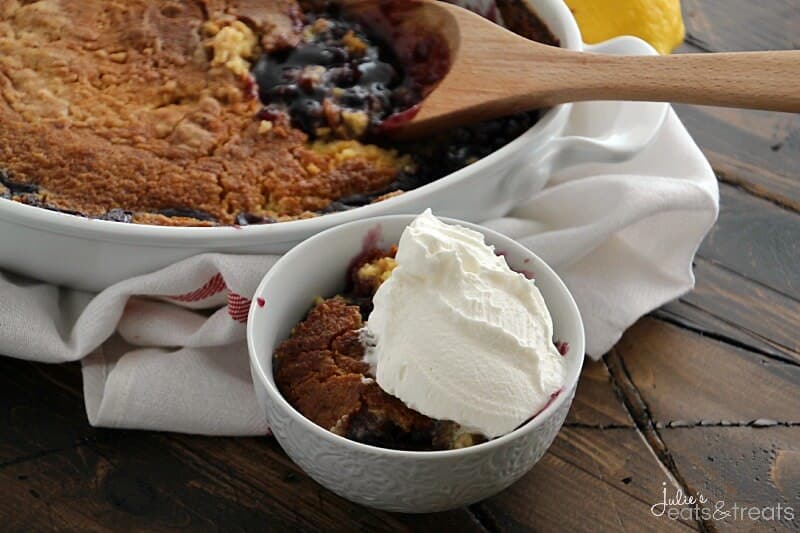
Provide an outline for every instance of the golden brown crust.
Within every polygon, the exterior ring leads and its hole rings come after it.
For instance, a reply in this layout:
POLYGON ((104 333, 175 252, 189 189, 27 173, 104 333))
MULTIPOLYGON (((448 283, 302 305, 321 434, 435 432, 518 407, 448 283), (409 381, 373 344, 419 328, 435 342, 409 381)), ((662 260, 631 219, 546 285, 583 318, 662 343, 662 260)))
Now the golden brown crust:
POLYGON ((384 158, 362 155, 347 159, 309 147, 305 134, 284 124, 271 124, 268 130, 255 118, 260 106, 248 77, 238 76, 223 64, 212 67, 214 49, 208 45, 214 31, 208 27, 209 20, 219 27, 239 20, 259 36, 258 46, 268 50, 292 45, 298 40, 297 6, 293 0, 209 0, 203 1, 129 0, 43 0, 36 2, 0 0, 0 168, 7 169, 15 182, 38 184, 41 204, 98 217, 115 208, 134 212, 134 223, 207 225, 211 222, 164 215, 160 212, 178 209, 207 213, 214 222, 233 224, 238 214, 246 213, 278 220, 303 216, 326 207, 334 198, 381 189, 394 179, 402 162, 390 155, 384 158))
POLYGON ((341 296, 321 301, 310 311, 306 319, 295 327, 290 338, 282 343, 276 352, 276 383, 286 399, 308 418, 324 428, 358 440, 375 439, 384 428, 391 426, 393 432, 433 434, 436 422, 408 408, 399 400, 385 393, 373 379, 366 377, 370 366, 362 361, 363 351, 358 330, 363 326, 359 308, 348 304, 341 296))

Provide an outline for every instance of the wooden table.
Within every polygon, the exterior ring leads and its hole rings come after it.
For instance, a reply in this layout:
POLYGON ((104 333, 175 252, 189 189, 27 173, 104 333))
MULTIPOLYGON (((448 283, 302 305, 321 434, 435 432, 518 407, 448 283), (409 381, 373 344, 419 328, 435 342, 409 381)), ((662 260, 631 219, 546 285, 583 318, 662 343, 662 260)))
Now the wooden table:
MULTIPOLYGON (((0 529, 44 528, 248 529, 363 529, 396 530, 436 528, 444 530, 713 530, 800 527, 800 511, 800 115, 677 106, 677 110, 711 162, 720 180, 721 218, 700 249, 695 265, 697 284, 695 291, 640 320, 600 362, 587 363, 569 419, 548 454, 525 478, 500 495, 470 507, 434 515, 398 515, 363 509, 326 491, 303 474, 270 438, 210 438, 143 432, 94 429, 88 425, 83 407, 79 365, 47 366, 0 358, 0 529), (763 508, 793 505, 794 522, 755 522, 748 520, 653 517, 650 506, 661 501, 664 487, 672 498, 678 488, 689 494, 702 493, 709 502, 763 508)), ((800 48, 800 0, 683 0, 688 33, 683 52, 800 48)))

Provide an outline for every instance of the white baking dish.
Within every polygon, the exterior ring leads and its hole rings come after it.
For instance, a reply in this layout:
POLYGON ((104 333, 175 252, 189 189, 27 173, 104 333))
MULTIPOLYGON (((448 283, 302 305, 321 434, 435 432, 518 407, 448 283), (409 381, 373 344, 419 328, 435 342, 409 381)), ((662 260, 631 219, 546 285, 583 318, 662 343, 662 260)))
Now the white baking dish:
MULTIPOLYGON (((632 157, 651 141, 666 116, 667 104, 640 103, 625 105, 610 102, 592 107, 592 113, 573 113, 575 106, 568 104, 552 108, 527 132, 498 151, 467 167, 431 183, 388 200, 346 211, 303 220, 238 228, 230 227, 200 228, 148 226, 87 219, 0 199, 0 268, 49 282, 92 291, 101 290, 119 281, 156 270, 182 259, 204 252, 253 254, 282 253, 306 238, 330 227, 358 219, 380 215, 418 213, 430 206, 439 215, 477 222, 506 213, 509 209, 543 187, 551 174, 568 166, 589 162, 614 162, 632 157), (591 137, 569 135, 575 121, 590 122, 591 137)), ((572 13, 561 0, 526 0, 566 48, 618 54, 655 54, 650 45, 631 37, 620 38, 592 47, 584 46, 572 13)))

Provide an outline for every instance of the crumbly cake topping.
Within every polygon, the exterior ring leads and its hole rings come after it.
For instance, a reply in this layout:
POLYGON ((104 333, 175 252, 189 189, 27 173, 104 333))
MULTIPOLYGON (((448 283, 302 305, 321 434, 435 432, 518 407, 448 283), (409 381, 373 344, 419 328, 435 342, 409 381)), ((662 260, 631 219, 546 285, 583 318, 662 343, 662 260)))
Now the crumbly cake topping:
POLYGON ((375 288, 376 289, 391 276, 392 272, 397 265, 396 260, 392 257, 384 257, 365 264, 356 271, 356 275, 361 282, 375 288))
POLYGON ((257 38, 254 32, 245 24, 237 19, 229 23, 209 21, 203 25, 203 31, 213 36, 207 41, 207 45, 213 50, 212 67, 224 65, 235 74, 239 76, 247 76, 250 69, 250 61, 257 51, 257 38))
POLYGON ((393 156, 337 158, 336 150, 325 152, 308 147, 306 134, 279 120, 266 125, 255 118, 261 107, 246 71, 255 53, 296 45, 300 39, 299 9, 293 0, 213 0, 180 2, 160 0, 53 0, 36 2, 0 1, 0 166, 10 172, 8 182, 36 185, 36 197, 5 193, 15 199, 65 211, 105 218, 112 209, 123 209, 134 222, 165 224, 237 223, 237 218, 273 220, 302 217, 325 208, 334 199, 385 188, 396 176, 402 163, 393 156))

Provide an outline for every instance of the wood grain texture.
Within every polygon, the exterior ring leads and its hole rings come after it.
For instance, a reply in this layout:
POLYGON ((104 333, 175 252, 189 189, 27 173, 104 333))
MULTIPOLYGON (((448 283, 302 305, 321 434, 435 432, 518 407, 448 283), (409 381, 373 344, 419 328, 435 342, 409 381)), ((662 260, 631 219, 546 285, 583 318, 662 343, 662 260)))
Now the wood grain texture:
POLYGON ((747 346, 773 356, 800 362, 800 300, 796 291, 800 283, 800 215, 772 202, 757 198, 736 187, 721 185, 721 211, 719 220, 701 247, 695 263, 696 289, 662 308, 661 315, 678 324, 747 346))
POLYGON ((677 522, 656 519, 650 512, 650 507, 660 496, 663 481, 673 490, 677 488, 669 474, 657 460, 638 431, 634 429, 601 430, 585 428, 564 428, 547 454, 530 473, 504 492, 479 504, 483 515, 500 531, 683 531, 698 529, 696 522, 677 522))
POLYGON ((755 194, 800 212, 800 115, 749 110, 676 105, 676 111, 709 160, 722 182, 739 186, 755 194))
POLYGON ((749 50, 775 50, 800 48, 800 33, 797 28, 800 23, 800 8, 796 0, 770 0, 766 2, 755 2, 751 0, 681 0, 687 35, 687 41, 709 52, 749 50))
POLYGON ((210 529, 216 524, 237 523, 243 528, 256 528, 269 522, 283 528, 302 521, 295 521, 292 510, 273 505, 256 506, 251 498, 236 492, 227 485, 227 480, 198 468, 171 445, 169 439, 142 434, 127 441, 121 439, 108 446, 83 446, 1 469, 3 495, 0 513, 12 520, 6 523, 10 529, 55 527, 60 529, 79 530, 106 528, 144 528, 158 530, 181 528, 210 529))
POLYGON ((565 425, 600 428, 618 428, 622 427, 635 428, 634 424, 617 393, 607 368, 603 361, 593 361, 586 359, 574 401, 566 420, 565 425))
POLYGON ((678 300, 663 307, 661 311, 669 313, 677 320, 684 319, 683 324, 705 332, 726 337, 778 357, 785 357, 800 364, 800 301, 796 300, 699 257, 695 262, 696 288, 678 300))
POLYGON ((88 426, 82 400, 79 370, 78 365, 69 365, 49 367, 0 357, 0 466, 29 457, 33 457, 56 450, 69 448, 94 435, 95 431, 88 426))
POLYGON ((721 209, 719 219, 698 251, 701 257, 794 299, 800 299, 800 214, 783 209, 765 200, 754 197, 741 190, 725 185, 720 185, 721 209))
MULTIPOLYGON (((461 531, 477 531, 481 529, 480 525, 466 509, 425 515, 407 515, 367 509, 349 502, 328 491, 306 476, 283 452, 274 439, 257 438, 251 439, 220 439, 189 436, 175 436, 171 439, 182 449, 181 454, 190 457, 199 465, 212 471, 218 471, 217 476, 229 479, 237 494, 250 494, 257 499, 270 498, 270 504, 301 511, 303 521, 314 529, 328 527, 332 524, 347 524, 348 528, 364 530, 381 530, 404 531, 410 529, 422 529, 435 524, 439 526, 461 531)), ((298 525, 303 522, 295 520, 298 525)))
POLYGON ((775 510, 778 504, 793 507, 794 520, 782 513, 783 520, 754 520, 748 517, 738 518, 738 513, 727 517, 718 514, 720 520, 712 520, 713 526, 721 531, 797 531, 800 527, 800 516, 797 511, 800 496, 800 428, 772 427, 768 428, 710 427, 666 429, 661 434, 674 455, 678 468, 683 472, 691 486, 709 499, 706 506, 713 511, 717 502, 723 502, 725 511, 733 512, 733 505, 771 509, 775 510))
POLYGON ((651 316, 710 338, 719 340, 723 342, 780 360, 797 362, 797 354, 787 350, 783 347, 740 328, 733 324, 709 312, 680 300, 677 300, 666 305, 650 314, 651 316))
MULTIPOLYGON (((794 112, 800 112, 800 98, 792 87, 795 82, 800 83, 800 51, 782 51, 778 52, 750 52, 703 54, 678 54, 667 56, 619 56, 572 54, 552 58, 531 56, 528 61, 540 76, 549 78, 547 83, 542 82, 542 101, 548 105, 573 101, 610 100, 661 101, 794 112)), ((534 86, 530 88, 531 103, 537 97, 534 86)), ((478 81, 463 79, 465 83, 478 81)), ((525 86, 520 81, 515 86, 525 86)))
MULTIPOLYGON (((745 426, 754 421, 795 424, 800 424, 800 366, 768 358, 651 318, 641 320, 625 334, 614 350, 623 361, 629 376, 641 395, 656 426, 721 424, 726 421, 745 426)), ((800 427, 793 428, 800 439, 800 427)))

